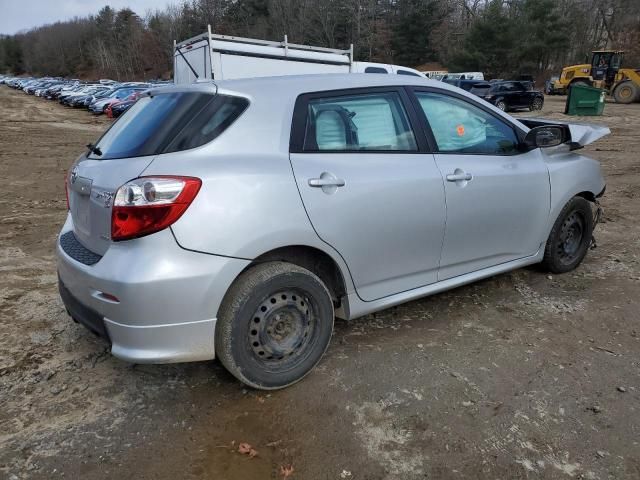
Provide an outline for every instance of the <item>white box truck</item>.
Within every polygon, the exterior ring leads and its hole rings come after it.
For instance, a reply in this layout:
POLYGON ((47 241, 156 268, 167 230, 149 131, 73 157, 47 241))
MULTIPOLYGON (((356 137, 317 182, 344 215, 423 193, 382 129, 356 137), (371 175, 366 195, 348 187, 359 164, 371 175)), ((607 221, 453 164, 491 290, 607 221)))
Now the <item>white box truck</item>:
POLYGON ((212 34, 210 25, 207 32, 179 43, 174 41, 174 82, 179 85, 205 79, 230 79, 256 77, 324 73, 365 73, 400 74, 425 77, 422 73, 411 68, 388 64, 353 61, 353 46, 347 50, 334 49, 288 43, 286 35, 283 42, 270 41, 212 34))

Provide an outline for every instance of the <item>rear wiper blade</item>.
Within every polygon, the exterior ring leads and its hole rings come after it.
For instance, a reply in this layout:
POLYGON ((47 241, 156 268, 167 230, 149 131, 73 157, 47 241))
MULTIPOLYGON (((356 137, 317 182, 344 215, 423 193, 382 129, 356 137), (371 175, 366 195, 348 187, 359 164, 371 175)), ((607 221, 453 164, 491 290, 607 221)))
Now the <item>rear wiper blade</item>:
POLYGON ((86 145, 86 146, 90 152, 98 156, 102 156, 102 151, 96 146, 91 143, 90 143, 86 145))

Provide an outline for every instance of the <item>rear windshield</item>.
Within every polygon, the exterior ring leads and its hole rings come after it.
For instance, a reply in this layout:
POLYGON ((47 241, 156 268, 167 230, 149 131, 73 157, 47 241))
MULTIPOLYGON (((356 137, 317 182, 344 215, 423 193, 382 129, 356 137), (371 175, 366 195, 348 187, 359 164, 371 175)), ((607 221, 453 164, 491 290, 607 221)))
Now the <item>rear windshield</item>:
POLYGON ((190 92, 186 93, 172 93, 142 97, 112 125, 98 142, 96 146, 100 154, 95 151, 88 156, 93 159, 111 159, 152 155, 186 150, 200 146, 213 140, 225 130, 247 107, 248 101, 244 98, 204 93, 190 92))
POLYGON ((491 85, 487 83, 482 83, 480 84, 472 85, 469 91, 471 93, 479 96, 483 96, 487 94, 491 89, 491 85))

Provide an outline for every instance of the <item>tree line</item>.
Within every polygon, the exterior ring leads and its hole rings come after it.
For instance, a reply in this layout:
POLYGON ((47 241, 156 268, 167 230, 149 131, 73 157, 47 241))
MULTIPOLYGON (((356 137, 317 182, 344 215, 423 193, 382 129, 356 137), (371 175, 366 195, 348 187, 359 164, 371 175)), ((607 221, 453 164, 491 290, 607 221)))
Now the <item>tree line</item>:
POLYGON ((210 23, 214 33, 278 40, 287 35, 290 42, 346 49, 352 43, 357 60, 392 63, 414 67, 426 64, 441 65, 452 71, 482 71, 490 77, 530 74, 540 78, 559 71, 564 64, 583 63, 592 49, 613 48, 626 50, 625 65, 640 68, 640 1, 636 0, 186 0, 176 4, 139 15, 127 7, 117 11, 107 5, 94 15, 46 25, 13 35, 0 37, 0 72, 87 78, 140 79, 171 77, 173 40, 182 40, 204 32, 210 23))

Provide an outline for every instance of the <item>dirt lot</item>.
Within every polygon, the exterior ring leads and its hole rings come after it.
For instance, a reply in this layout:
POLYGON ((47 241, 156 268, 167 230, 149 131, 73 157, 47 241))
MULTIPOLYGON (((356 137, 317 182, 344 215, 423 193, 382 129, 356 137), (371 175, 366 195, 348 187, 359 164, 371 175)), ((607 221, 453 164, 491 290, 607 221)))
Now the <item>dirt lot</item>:
MULTIPOLYGON (((70 320, 57 296, 53 246, 66 212, 62 176, 77 154, 107 126, 108 121, 0 86, 0 170, 3 182, 0 201, 0 478, 15 479, 93 478, 180 479, 281 479, 281 466, 293 465, 292 479, 501 479, 536 478, 639 479, 640 469, 640 104, 626 106, 607 104, 604 117, 592 119, 609 125, 614 133, 588 149, 589 154, 601 160, 608 180, 604 222, 597 229, 598 247, 575 273, 552 277, 535 269, 523 269, 347 323, 338 321, 330 349, 316 372, 292 388, 269 394, 245 389, 216 362, 166 366, 131 366, 111 357, 104 343, 70 320), (237 452, 239 442, 249 442, 258 453, 254 459, 237 452)), ((564 98, 548 97, 543 114, 561 119, 564 98)))

